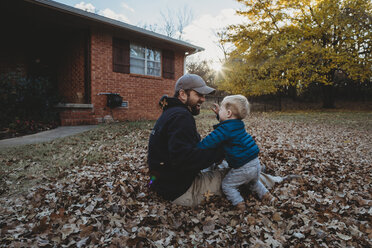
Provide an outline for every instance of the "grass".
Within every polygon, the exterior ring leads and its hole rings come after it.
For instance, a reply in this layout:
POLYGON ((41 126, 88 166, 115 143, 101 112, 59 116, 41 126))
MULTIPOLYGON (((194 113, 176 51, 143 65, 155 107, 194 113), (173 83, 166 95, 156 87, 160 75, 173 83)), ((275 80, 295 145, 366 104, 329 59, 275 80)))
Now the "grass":
MULTIPOLYGON (((0 150, 0 195, 12 195, 24 192, 31 187, 44 181, 57 180, 61 179, 68 174, 69 169, 74 165, 84 165, 94 163, 114 162, 122 154, 129 151, 137 146, 146 147, 150 131, 154 124, 154 121, 139 121, 135 122, 125 122, 106 125, 102 125, 97 128, 81 134, 59 139, 45 143, 16 147, 0 150)), ((322 111, 282 112, 260 113, 251 113, 254 115, 262 115, 265 119, 280 120, 291 122, 298 122, 331 125, 340 125, 359 130, 372 131, 372 112, 322 111)), ((213 126, 217 122, 212 111, 208 110, 202 110, 200 115, 196 117, 198 128, 203 135, 213 130, 213 126)))
POLYGON ((366 112, 344 111, 308 111, 286 112, 281 112, 263 113, 270 118, 275 119, 290 121, 309 123, 320 124, 334 125, 345 126, 352 128, 363 129, 366 131, 372 131, 372 112, 366 112))
MULTIPOLYGON (((131 144, 129 147, 139 142, 145 142, 145 140, 133 140, 131 133, 143 130, 150 130, 153 125, 152 121, 138 121, 136 122, 126 122, 107 125, 102 125, 95 129, 76 135, 58 139, 53 141, 37 144, 27 145, 0 150, 0 195, 4 194, 11 195, 21 193, 25 191, 29 188, 52 178, 59 179, 63 178, 68 172, 72 165, 97 163, 115 160, 109 148, 119 144, 131 144)), ((124 151, 118 150, 115 154, 119 153, 124 151)))

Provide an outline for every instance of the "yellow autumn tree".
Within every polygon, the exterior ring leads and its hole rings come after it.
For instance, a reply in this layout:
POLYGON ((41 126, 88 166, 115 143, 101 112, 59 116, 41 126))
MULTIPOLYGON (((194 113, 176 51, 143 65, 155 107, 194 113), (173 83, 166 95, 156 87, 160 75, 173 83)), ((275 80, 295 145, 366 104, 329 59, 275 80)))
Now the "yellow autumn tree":
POLYGON ((232 42, 235 46, 235 50, 231 52, 225 64, 225 74, 220 83, 220 89, 233 93, 242 93, 248 95, 258 95, 274 93, 291 85, 304 87, 315 82, 323 86, 325 97, 323 103, 325 107, 333 107, 333 101, 331 92, 335 81, 335 74, 341 74, 356 82, 370 82, 372 77, 372 5, 371 0, 237 0, 244 5, 244 9, 236 12, 246 17, 247 23, 228 27, 229 39, 220 42, 232 42))

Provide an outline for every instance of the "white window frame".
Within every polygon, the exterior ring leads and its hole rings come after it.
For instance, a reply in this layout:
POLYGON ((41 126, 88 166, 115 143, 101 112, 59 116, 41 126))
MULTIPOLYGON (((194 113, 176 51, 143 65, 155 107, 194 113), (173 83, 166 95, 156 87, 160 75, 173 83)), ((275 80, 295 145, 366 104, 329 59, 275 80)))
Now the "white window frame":
POLYGON ((162 54, 161 50, 156 49, 151 47, 146 46, 136 43, 130 43, 130 53, 129 51, 130 60, 133 59, 140 60, 144 60, 144 74, 140 73, 132 73, 131 68, 132 70, 132 63, 130 63, 130 73, 135 74, 137 74, 149 76, 161 77, 162 71, 162 54), (159 75, 156 75, 148 74, 148 62, 150 62, 159 63, 160 65, 159 71, 159 75), (131 52, 132 46, 135 46, 140 47, 145 49, 144 51, 145 55, 144 58, 138 57, 134 57, 131 52), (147 54, 148 50, 155 51, 159 53, 159 61, 153 60, 151 60, 147 58, 147 54))

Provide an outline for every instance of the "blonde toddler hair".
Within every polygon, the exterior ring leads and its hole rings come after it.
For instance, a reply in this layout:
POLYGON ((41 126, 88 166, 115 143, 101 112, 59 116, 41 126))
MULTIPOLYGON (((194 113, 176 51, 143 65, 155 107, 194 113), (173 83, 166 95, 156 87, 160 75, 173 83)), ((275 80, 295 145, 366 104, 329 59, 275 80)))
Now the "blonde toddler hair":
POLYGON ((249 114, 250 110, 250 106, 248 101, 246 97, 242 95, 232 95, 230 96, 226 96, 223 100, 221 104, 225 106, 225 108, 231 111, 232 111, 233 115, 239 119, 243 119, 249 114))

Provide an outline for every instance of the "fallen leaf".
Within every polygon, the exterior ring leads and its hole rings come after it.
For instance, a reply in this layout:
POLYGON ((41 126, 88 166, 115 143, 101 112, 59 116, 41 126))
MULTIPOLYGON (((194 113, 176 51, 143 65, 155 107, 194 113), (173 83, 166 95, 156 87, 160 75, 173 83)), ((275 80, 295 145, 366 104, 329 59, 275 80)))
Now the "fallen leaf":
POLYGON ((272 217, 273 220, 277 222, 281 221, 282 220, 280 214, 281 213, 275 212, 272 217))
POLYGON ((293 236, 299 239, 301 239, 305 238, 305 235, 301 233, 295 232, 297 233, 293 233, 293 236))
POLYGON ((215 228, 215 224, 213 220, 210 220, 206 222, 203 224, 203 231, 206 232, 210 232, 214 230, 215 228))
POLYGON ((341 233, 337 232, 337 234, 336 232, 337 236, 343 240, 347 241, 352 239, 352 237, 345 235, 341 233))

